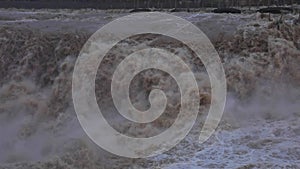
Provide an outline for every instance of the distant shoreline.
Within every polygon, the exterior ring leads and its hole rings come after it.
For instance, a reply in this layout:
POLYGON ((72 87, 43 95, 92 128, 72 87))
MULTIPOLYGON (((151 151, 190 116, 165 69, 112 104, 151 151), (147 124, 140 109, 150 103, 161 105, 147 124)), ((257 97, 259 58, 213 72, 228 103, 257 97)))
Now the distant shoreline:
MULTIPOLYGON (((56 0, 50 1, 12 1, 0 0, 0 8, 7 8, 30 9, 81 9, 85 8, 98 9, 127 9, 144 8, 167 9, 175 9, 175 4, 169 2, 171 1, 164 1, 157 4, 158 3, 152 3, 144 4, 140 3, 138 6, 135 2, 134 4, 135 1, 123 1, 125 2, 115 1, 98 2, 92 1, 94 2, 88 1, 90 2, 74 1, 54 1, 56 0)), ((181 9, 185 9, 208 8, 216 8, 219 6, 216 4, 209 4, 203 3, 205 4, 201 4, 194 2, 189 4, 187 3, 176 4, 176 8, 181 9)), ((243 8, 248 7, 245 5, 241 6, 238 6, 243 8)), ((253 5, 252 5, 252 7, 257 7, 253 5)), ((260 5, 263 6, 265 5, 260 5)))

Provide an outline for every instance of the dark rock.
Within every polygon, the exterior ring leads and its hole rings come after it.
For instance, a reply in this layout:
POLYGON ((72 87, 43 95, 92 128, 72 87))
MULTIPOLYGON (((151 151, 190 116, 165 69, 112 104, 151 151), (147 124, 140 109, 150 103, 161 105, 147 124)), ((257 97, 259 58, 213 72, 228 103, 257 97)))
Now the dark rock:
POLYGON ((234 8, 218 8, 216 9, 215 9, 211 12, 216 13, 236 13, 240 14, 241 12, 241 10, 234 8))
POLYGON ((190 9, 180 8, 172 8, 174 9, 170 9, 169 12, 190 12, 190 9))
POLYGON ((137 9, 133 9, 129 11, 130 13, 141 12, 151 12, 151 9, 147 8, 135 8, 137 9))
POLYGON ((175 8, 172 9, 171 8, 169 12, 180 12, 182 10, 175 8))
POLYGON ((268 13, 277 14, 286 13, 293 12, 293 9, 289 7, 267 7, 269 8, 264 8, 257 10, 257 12, 264 13, 268 13))

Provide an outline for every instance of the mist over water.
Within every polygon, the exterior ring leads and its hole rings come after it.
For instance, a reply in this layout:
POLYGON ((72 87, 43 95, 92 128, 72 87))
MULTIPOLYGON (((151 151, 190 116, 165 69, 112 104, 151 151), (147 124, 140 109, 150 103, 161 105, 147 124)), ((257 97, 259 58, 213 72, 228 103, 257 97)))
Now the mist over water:
POLYGON ((212 41, 221 57, 227 78, 228 94, 224 115, 216 133, 204 144, 198 144, 199 131, 206 117, 210 103, 210 83, 202 63, 189 56, 189 50, 176 43, 170 43, 164 46, 166 40, 147 35, 147 42, 141 43, 142 37, 134 37, 120 44, 117 49, 108 56, 102 69, 98 71, 96 89, 98 104, 104 105, 109 122, 122 132, 133 135, 143 136, 161 132, 170 124, 179 108, 175 96, 180 97, 172 80, 167 74, 151 70, 136 77, 131 89, 133 104, 145 108, 149 103, 146 96, 152 86, 166 90, 171 99, 166 114, 154 124, 136 126, 112 115, 114 113, 108 101, 108 96, 103 86, 108 85, 106 75, 112 71, 113 66, 128 44, 144 45, 159 44, 182 56, 195 70, 200 92, 201 106, 198 120, 190 134, 176 147, 161 155, 145 159, 128 159, 115 156, 97 147, 86 135, 78 122, 71 98, 71 82, 74 64, 81 48, 91 34, 104 24, 128 13, 114 13, 110 11, 63 10, 55 11, 48 10, 30 11, 23 11, 5 10, 0 13, 0 110, 0 168, 100 168, 240 168, 273 168, 280 167, 299 168, 300 160, 300 76, 299 72, 300 56, 300 26, 293 24, 294 15, 286 15, 283 23, 278 29, 275 23, 280 16, 272 15, 273 22, 257 14, 234 15, 230 14, 211 14, 175 13, 181 17, 186 18, 204 31, 212 41), (1 19, 6 17, 9 12, 9 20, 1 19), (29 18, 36 19, 29 22, 29 18))

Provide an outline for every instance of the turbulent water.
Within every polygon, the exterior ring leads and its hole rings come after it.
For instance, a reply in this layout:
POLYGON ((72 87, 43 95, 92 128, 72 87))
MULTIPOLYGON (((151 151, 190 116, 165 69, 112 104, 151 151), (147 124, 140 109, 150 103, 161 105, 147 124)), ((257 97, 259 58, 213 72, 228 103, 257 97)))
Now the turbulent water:
POLYGON ((109 53, 98 70, 96 82, 96 92, 98 104, 105 110, 104 114, 110 124, 120 132, 135 136, 150 136, 159 133, 171 125, 179 108, 180 95, 173 79, 165 73, 154 70, 143 72, 134 79, 131 86, 131 100, 136 107, 143 109, 148 108, 147 94, 153 87, 163 89, 170 99, 164 116, 153 123, 146 125, 138 125, 125 121, 111 109, 112 103, 108 92, 110 88, 109 81, 113 69, 122 58, 121 54, 131 51, 126 46, 131 45, 137 48, 144 45, 164 47, 180 56, 194 71, 198 82, 201 102, 199 117, 194 127, 188 136, 174 148, 158 156, 145 159, 131 159, 115 156, 103 150, 94 144, 83 131, 76 117, 71 96, 72 75, 75 62, 80 50, 91 34, 109 21, 128 14, 126 11, 72 10, 25 10, 1 9, 0 14, 0 95, 0 168, 13 169, 45 168, 49 169, 60 168, 80 169, 111 168, 300 168, 300 23, 296 23, 297 16, 289 14, 284 16, 282 22, 278 15, 266 16, 259 14, 244 14, 240 15, 201 13, 174 13, 178 16, 187 19, 200 28, 210 39, 219 53, 225 69, 228 88, 227 102, 222 120, 217 130, 211 138, 203 144, 198 143, 199 132, 207 113, 210 103, 210 83, 203 64, 193 56, 187 48, 176 42, 171 42, 166 38, 149 35, 132 37, 118 44, 113 52, 109 53))

